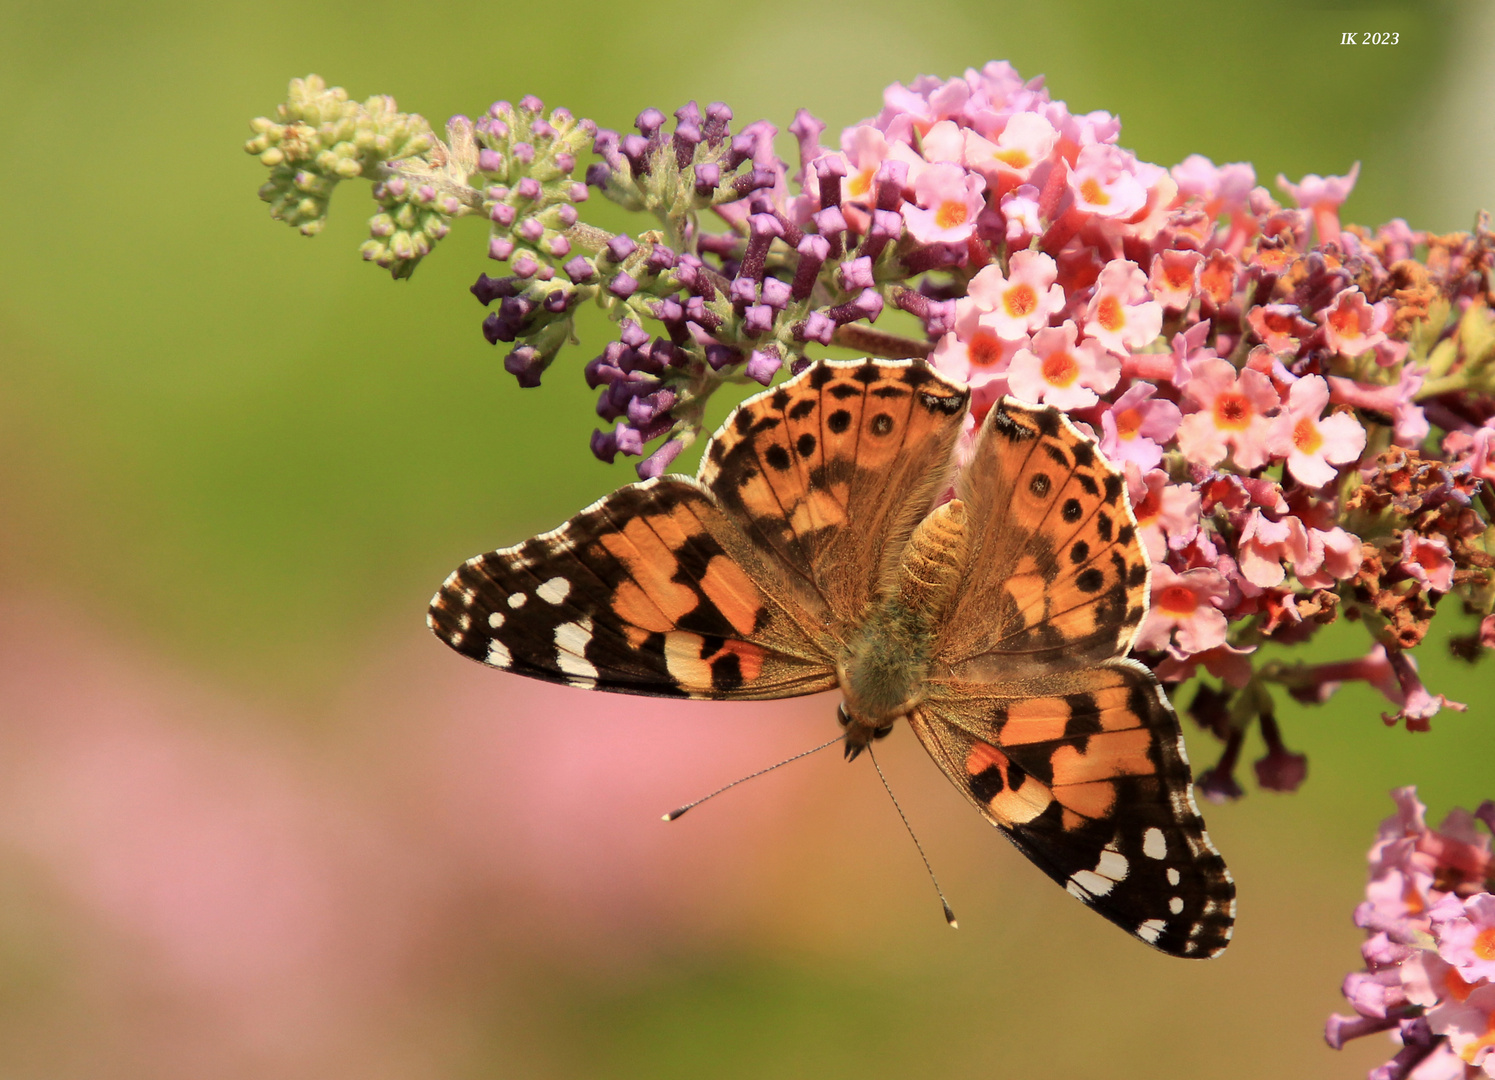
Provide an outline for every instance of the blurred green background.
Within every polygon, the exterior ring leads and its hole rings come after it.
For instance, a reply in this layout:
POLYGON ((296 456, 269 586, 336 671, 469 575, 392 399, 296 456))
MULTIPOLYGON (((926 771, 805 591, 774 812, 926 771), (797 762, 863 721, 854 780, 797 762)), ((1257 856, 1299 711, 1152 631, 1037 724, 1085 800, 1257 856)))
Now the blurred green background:
MULTIPOLYGON (((903 731, 885 761, 962 921, 945 929, 917 858, 869 771, 814 758, 664 829, 657 813, 832 732, 830 701, 701 709, 537 687, 462 664, 425 633, 424 602, 460 559, 553 525, 633 473, 596 464, 585 448, 594 419, 579 367, 604 341, 599 323, 536 391, 519 391, 479 332, 480 310, 465 289, 485 265, 481 223, 462 222, 411 282, 395 283, 356 257, 369 204, 356 183, 339 190, 328 229, 312 242, 271 220, 254 194, 264 170, 240 150, 251 116, 272 112, 290 77, 315 71, 359 98, 381 91, 435 122, 528 92, 619 129, 644 107, 727 100, 741 123, 809 107, 835 131, 879 110, 884 85, 1006 58, 1076 109, 1118 112, 1124 145, 1165 166, 1191 153, 1255 164, 1260 182, 1364 166, 1345 219, 1453 231, 1495 203, 1495 16, 1473 0, 1395 4, 824 3, 304 4, 0 3, 0 134, 9 148, 0 197, 12 209, 0 259, 0 1074, 9 1077, 486 1077, 1355 1076, 1394 1048, 1373 1038, 1335 1056, 1320 1039, 1343 973, 1360 965, 1350 913, 1363 887, 1363 857, 1393 785, 1416 782, 1436 813, 1490 796, 1489 670, 1453 665, 1435 639, 1420 654, 1430 686, 1471 705, 1418 737, 1383 727, 1373 693, 1350 687, 1325 708, 1282 707, 1287 742, 1310 756, 1309 782, 1293 797, 1259 792, 1206 814, 1240 886, 1240 931, 1224 959, 1200 966, 1152 954, 1062 895, 970 814, 903 731), (1340 46, 1344 32, 1397 31, 1395 47, 1340 46)), ((1335 625, 1311 650, 1324 660, 1363 652, 1359 628, 1335 625)), ((1218 750, 1190 731, 1197 763, 1218 750)), ((1451 611, 1433 637, 1465 628, 1451 611)))

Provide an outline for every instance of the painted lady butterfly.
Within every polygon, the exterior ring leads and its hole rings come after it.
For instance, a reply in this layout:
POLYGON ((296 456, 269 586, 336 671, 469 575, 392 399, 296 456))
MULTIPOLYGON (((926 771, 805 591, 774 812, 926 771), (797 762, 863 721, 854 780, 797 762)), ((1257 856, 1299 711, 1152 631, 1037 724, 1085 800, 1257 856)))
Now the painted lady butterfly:
POLYGON ((955 786, 1031 860, 1075 896, 1147 943, 1176 956, 1203 958, 1223 951, 1233 930, 1234 885, 1198 814, 1177 719, 1153 674, 1125 655, 1146 612, 1150 571, 1119 475, 1059 411, 1004 400, 989 411, 953 499, 942 503, 971 392, 918 361, 822 361, 742 404, 711 440, 696 479, 669 475, 623 487, 549 533, 467 561, 448 578, 430 606, 429 625, 452 648, 485 664, 547 681, 614 692, 724 700, 782 698, 840 688, 847 755, 853 757, 902 717, 955 786))

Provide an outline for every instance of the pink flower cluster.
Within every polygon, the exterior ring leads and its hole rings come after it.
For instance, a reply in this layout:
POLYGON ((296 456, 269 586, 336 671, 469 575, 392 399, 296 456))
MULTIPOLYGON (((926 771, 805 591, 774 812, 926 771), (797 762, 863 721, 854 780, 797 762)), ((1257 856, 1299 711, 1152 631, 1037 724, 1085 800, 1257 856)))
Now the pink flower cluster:
POLYGON ((1495 804, 1487 800, 1474 814, 1458 809, 1451 811, 1437 831, 1426 827, 1425 808, 1411 787, 1392 791, 1398 812, 1383 823, 1369 856, 1371 872, 1365 900, 1355 911, 1355 921, 1368 935, 1361 949, 1366 969, 1348 975, 1342 988, 1356 1015, 1331 1015, 1326 1026, 1326 1039, 1336 1050, 1350 1039, 1386 1030, 1402 1048, 1389 1062, 1371 1071, 1369 1080, 1465 1080, 1495 1076, 1495 895, 1491 895, 1491 837, 1486 830, 1495 830, 1495 804))
MULTIPOLYGON (((1338 212, 1358 174, 1280 183, 1299 207, 1281 207, 1244 163, 1219 166, 1196 154, 1171 170, 1147 163, 1117 145, 1119 122, 1104 111, 1077 116, 1001 62, 952 80, 925 79, 889 89, 881 115, 842 134, 846 219, 888 211, 888 179, 901 177, 905 242, 951 248, 948 285, 925 279, 921 292, 954 301, 954 320, 933 345, 931 363, 975 390, 967 438, 1002 395, 1063 408, 1124 473, 1153 569, 1151 610, 1136 643, 1165 681, 1182 681, 1202 667, 1238 690, 1256 676, 1251 655, 1263 640, 1299 643, 1342 610, 1366 619, 1395 678, 1378 681, 1410 726, 1421 727, 1445 700, 1424 690, 1402 649, 1419 641, 1435 604, 1477 556, 1427 522, 1347 514, 1349 494, 1377 479, 1378 452, 1422 447, 1431 427, 1419 397, 1427 371, 1405 339, 1436 293, 1461 310, 1488 303, 1488 280, 1470 285, 1468 257, 1439 281, 1409 255, 1434 241, 1397 221, 1374 235, 1339 223, 1338 212)), ((1495 478, 1495 401, 1462 415, 1437 411, 1462 506, 1470 505, 1469 475, 1495 478)))

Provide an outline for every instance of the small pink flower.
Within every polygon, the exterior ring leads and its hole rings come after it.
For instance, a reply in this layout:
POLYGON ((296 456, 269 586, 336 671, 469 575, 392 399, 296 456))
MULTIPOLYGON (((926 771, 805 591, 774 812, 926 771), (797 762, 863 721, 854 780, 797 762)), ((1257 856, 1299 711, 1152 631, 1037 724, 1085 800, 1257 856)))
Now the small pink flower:
POLYGON ((1087 214, 1116 219, 1128 219, 1147 203, 1147 191, 1136 175, 1137 160, 1129 153, 1107 143, 1094 143, 1081 149, 1067 178, 1077 209, 1087 214))
POLYGON ((980 270, 968 285, 968 297, 976 306, 993 315, 996 332, 1010 339, 1016 339, 1047 326, 1050 318, 1064 307, 1065 299, 1064 289, 1055 283, 1058 271, 1054 258, 1042 252, 1024 250, 1016 253, 1010 259, 1007 277, 995 263, 980 270))
POLYGON ((1337 471, 1334 467, 1356 461, 1364 450, 1366 443, 1366 430, 1349 413, 1335 413, 1320 420, 1320 416, 1330 397, 1329 387, 1323 377, 1309 374, 1292 384, 1284 412, 1274 420, 1268 437, 1272 454, 1286 458, 1293 476, 1301 482, 1312 487, 1321 487, 1335 478, 1337 471))
POLYGON ((1240 535, 1237 547, 1240 570, 1248 581, 1262 588, 1275 587, 1285 581, 1284 559, 1296 567, 1309 563, 1310 548, 1307 531, 1297 517, 1289 516, 1275 522, 1263 515, 1259 509, 1253 509, 1240 535))
POLYGON ((949 120, 943 120, 934 124, 920 139, 920 151, 924 160, 931 163, 938 162, 963 164, 965 138, 961 127, 949 120))
POLYGON ((1191 363, 1192 377, 1184 391, 1185 402, 1195 410, 1184 418, 1178 433, 1179 447, 1191 462, 1208 467, 1214 466, 1232 452, 1237 467, 1249 470, 1265 465, 1270 456, 1268 433, 1272 424, 1268 416, 1281 402, 1269 379, 1254 370, 1237 372, 1228 360, 1209 358, 1191 363))
POLYGON ((1142 541, 1154 566, 1161 564, 1171 550, 1182 549, 1194 539, 1199 530, 1201 500, 1199 490, 1189 485, 1168 483, 1168 475, 1160 469, 1144 473, 1134 462, 1127 462, 1124 467, 1130 501, 1142 541))
POLYGON ((1014 396, 1031 403, 1048 403, 1066 411, 1091 406, 1099 400, 1097 392, 1107 392, 1116 385, 1120 375, 1120 362, 1092 338, 1076 344, 1078 332, 1073 322, 1067 320, 1061 327, 1041 329, 1033 336, 1031 346, 1021 350, 1013 357, 1009 369, 1009 385, 1014 396))
POLYGON ((1010 361, 1017 351, 1030 343, 1026 335, 1013 340, 1001 337, 997 331, 995 316, 972 305, 962 305, 965 309, 957 316, 954 331, 943 337, 931 356, 931 363, 940 371, 963 381, 975 388, 1000 379, 1002 392, 1006 391, 1006 378, 1010 361))
POLYGON ((1444 451, 1458 468, 1468 469, 1472 475, 1486 481, 1495 481, 1495 417, 1485 421, 1484 425, 1470 432, 1454 431, 1445 436, 1442 446, 1444 451))
POLYGON ((1300 341, 1307 338, 1315 328, 1314 324, 1303 318, 1297 306, 1290 304, 1264 304, 1252 308, 1248 316, 1249 325, 1256 334, 1274 354, 1295 354, 1298 350, 1300 341))
POLYGON ((1357 536, 1337 526, 1329 530, 1307 529, 1312 569, 1307 565, 1295 567, 1300 583, 1307 588, 1333 588, 1336 582, 1353 577, 1362 565, 1362 540, 1357 536))
POLYGON ((1248 194, 1255 185, 1254 167, 1247 163, 1235 163, 1216 167, 1209 158, 1194 153, 1172 169, 1171 174, 1178 186, 1180 196, 1185 198, 1196 197, 1204 201, 1204 212, 1212 218, 1233 213, 1245 207, 1248 194))
POLYGON ((1006 190, 1028 180, 1037 166, 1048 159, 1058 139, 1058 132, 1040 113, 1022 112, 1012 116, 993 143, 970 129, 965 132, 964 159, 967 166, 983 174, 994 189, 1006 190))
POLYGON ((1148 286, 1153 297, 1166 308, 1181 311, 1187 308, 1198 291, 1200 270, 1204 264, 1204 256, 1196 251, 1185 251, 1168 249, 1154 256, 1148 278, 1148 286))
POLYGON ((1230 252, 1223 250, 1216 250, 1210 254, 1200 274, 1200 292, 1217 307, 1222 306, 1229 302, 1234 293, 1241 270, 1240 262, 1230 252))
POLYGON ((1383 300, 1372 307, 1358 288, 1352 286, 1339 292, 1329 307, 1318 314, 1330 347, 1347 357, 1356 357, 1387 340, 1384 329, 1390 320, 1389 306, 1383 300))
POLYGON ((1133 462, 1145 472, 1156 467, 1162 459, 1162 445, 1167 443, 1178 429, 1182 414, 1177 405, 1163 399, 1152 400, 1158 388, 1150 383, 1136 382, 1101 415, 1102 438, 1101 450, 1112 463, 1119 466, 1124 462, 1133 462))
POLYGON ((841 143, 847 166, 847 173, 842 183, 843 200, 869 210, 876 204, 876 175, 882 163, 889 155, 888 143, 883 133, 869 124, 862 124, 848 129, 842 133, 841 143))
POLYGON ((1134 263, 1123 260, 1113 260, 1101 271, 1094 295, 1087 309, 1084 331, 1114 353, 1124 356, 1129 350, 1141 348, 1157 337, 1162 325, 1162 305, 1151 299, 1147 287, 1147 276, 1134 263))
POLYGON ((1001 197, 999 205, 1006 227, 1006 239, 1010 249, 1024 246, 1030 238, 1042 234, 1043 226, 1039 210, 1040 190, 1031 184, 1023 184, 1001 197))
POLYGON ((1462 900, 1452 894, 1445 897, 1429 912, 1440 958, 1457 968, 1462 979, 1470 983, 1483 979, 1495 980, 1495 896, 1482 892, 1462 900))
POLYGON ((1452 587, 1455 568, 1447 540, 1441 536, 1423 536, 1407 528, 1403 533, 1402 553, 1399 567, 1427 590, 1447 593, 1452 587))
POLYGON ((1354 188, 1361 164, 1357 160, 1347 176, 1334 176, 1322 177, 1310 173, 1298 184, 1291 184, 1282 173, 1277 176, 1278 186, 1292 197, 1299 207, 1312 213, 1321 242, 1337 242, 1340 237, 1338 210, 1354 188))
POLYGON ((1489 1076, 1495 1076, 1495 1061, 1490 1054, 1495 1047, 1495 984, 1476 987, 1462 1003, 1452 998, 1446 999, 1428 1011, 1427 1021, 1434 1034, 1447 1036, 1450 1049, 1465 1064, 1480 1068, 1489 1076))
POLYGON ((925 168, 912 185, 918 206, 905 206, 903 213, 910 234, 922 243, 962 243, 975 232, 977 217, 985 206, 983 180, 958 165, 942 162, 925 168))
POLYGON ((1186 655, 1203 652, 1224 644, 1227 624, 1219 606, 1229 594, 1229 585, 1218 571, 1207 568, 1190 569, 1179 575, 1165 564, 1156 564, 1152 570, 1152 600, 1146 619, 1136 638, 1135 647, 1141 649, 1158 649, 1168 647, 1171 638, 1178 652, 1186 655))

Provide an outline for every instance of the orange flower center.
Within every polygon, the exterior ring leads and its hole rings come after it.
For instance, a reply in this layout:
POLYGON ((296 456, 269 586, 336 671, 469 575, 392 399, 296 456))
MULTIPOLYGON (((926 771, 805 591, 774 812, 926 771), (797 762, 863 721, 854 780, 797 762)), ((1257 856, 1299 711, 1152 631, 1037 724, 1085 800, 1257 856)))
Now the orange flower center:
POLYGON ((994 156, 997 160, 1014 169, 1023 169, 1030 165, 1032 160, 1028 153, 1020 148, 996 150, 994 156))
POLYGON ((1093 178, 1089 178, 1080 183, 1080 193, 1085 202, 1091 205, 1100 206, 1108 205, 1111 200, 1099 181, 1093 178))
POLYGON ((1160 610, 1176 615, 1191 615, 1198 609, 1198 601, 1195 593, 1184 585, 1172 585, 1163 589, 1158 596, 1157 605, 1160 610))
POLYGON ((977 332, 967 346, 969 363, 974 367, 988 368, 999 362, 1003 351, 1002 345, 998 337, 990 331, 982 329, 977 332))
POLYGON ((1475 1058, 1481 1050, 1495 1044, 1495 1012, 1492 1012, 1486 1019, 1487 1031, 1465 1046, 1459 1055, 1467 1062, 1472 1065, 1475 1058))
POLYGON ((1103 329, 1112 332, 1116 332, 1126 325, 1124 306, 1116 296, 1109 294, 1101 298, 1097 307, 1097 320, 1103 329))
POLYGON ((1130 440, 1136 437, 1140 428, 1143 418, 1139 410, 1135 408, 1129 408, 1115 414, 1114 418, 1118 437, 1125 440, 1130 440))
POLYGON ((1009 315, 1015 317, 1024 317, 1034 311, 1037 305, 1037 296, 1035 290, 1029 285, 1025 283, 1018 283, 1010 286, 1003 294, 1003 306, 1009 315))
POLYGON ((1045 357, 1042 366, 1042 375, 1047 382, 1057 387, 1066 387, 1072 385, 1078 377, 1080 372, 1079 365, 1068 351, 1057 350, 1045 357))
POLYGON ((968 220, 969 210, 965 203, 951 200, 941 202, 935 214, 935 222, 940 228, 947 229, 962 225, 968 220))
POLYGON ((859 171, 847 180, 847 193, 853 200, 857 200, 869 193, 872 188, 875 170, 870 167, 859 171))
POLYGON ((1206 268, 1201 276, 1201 285, 1204 290, 1216 304, 1223 304, 1232 294, 1234 287, 1234 274, 1227 264, 1221 265, 1217 264, 1206 268))
POLYGON ((1495 960, 1495 926, 1482 931, 1476 936, 1473 946, 1473 950, 1476 956, 1485 961, 1495 960))
POLYGON ((1133 514, 1139 527, 1144 527, 1153 523, 1161 511, 1161 494, 1148 489, 1141 501, 1133 504, 1133 514))
POLYGON ((1184 290, 1192 285, 1193 274, 1188 262, 1175 262, 1170 265, 1165 262, 1164 271, 1164 279, 1173 290, 1184 290))
POLYGON ((1466 1001, 1474 986, 1464 980, 1456 968, 1450 967, 1444 978, 1445 985, 1452 997, 1459 1002, 1466 1001))
POLYGON ((1243 430, 1249 425, 1253 412, 1250 403, 1242 393, 1229 391, 1219 395, 1216 399, 1213 409, 1216 426, 1223 429, 1236 430, 1243 430))
POLYGON ((1302 453, 1311 455, 1317 452, 1323 444, 1324 440, 1317 423, 1314 419, 1306 416, 1299 419, 1294 427, 1292 437, 1294 446, 1302 453))
POLYGON ((1330 313, 1329 320, 1331 325, 1340 336, 1349 337, 1356 337, 1361 336, 1358 314, 1354 308, 1348 306, 1344 306, 1330 313))

